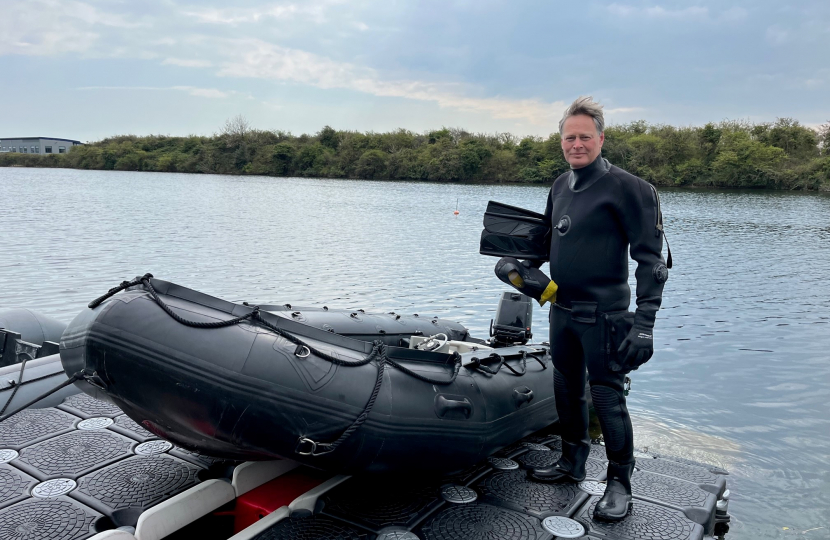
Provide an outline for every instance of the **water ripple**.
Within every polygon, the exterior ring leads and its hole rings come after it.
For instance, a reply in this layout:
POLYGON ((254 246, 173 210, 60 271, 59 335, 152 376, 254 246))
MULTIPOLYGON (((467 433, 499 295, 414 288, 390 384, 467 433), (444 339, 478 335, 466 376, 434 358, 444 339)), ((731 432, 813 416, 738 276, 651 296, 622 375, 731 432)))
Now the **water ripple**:
MULTIPOLYGON (((0 308, 27 307, 69 321, 85 304, 122 280, 147 272, 231 301, 286 303, 438 315, 462 322, 478 336, 486 336, 503 285, 493 274, 495 259, 477 254, 482 215, 489 199, 542 211, 547 187, 375 182, 64 170, 0 169, 5 205, 0 215, 3 255, 0 259, 0 308), (461 215, 452 215, 458 198, 461 215)), ((730 467, 734 524, 730 538, 783 538, 816 527, 827 526, 830 513, 830 330, 830 198, 826 194, 678 191, 662 190, 665 221, 675 260, 655 332, 656 357, 631 376, 635 380, 628 404, 635 418, 637 445, 730 467)), ((536 340, 547 340, 547 312, 537 307, 534 314, 536 340)), ((821 538, 822 529, 803 534, 805 538, 821 538)))

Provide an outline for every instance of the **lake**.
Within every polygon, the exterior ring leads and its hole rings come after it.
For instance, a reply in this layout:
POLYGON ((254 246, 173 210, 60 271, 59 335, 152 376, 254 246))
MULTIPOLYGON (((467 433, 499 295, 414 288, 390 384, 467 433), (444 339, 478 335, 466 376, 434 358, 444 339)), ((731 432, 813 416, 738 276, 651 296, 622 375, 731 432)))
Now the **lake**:
MULTIPOLYGON (((496 259, 477 254, 482 217, 488 199, 543 211, 549 186, 443 184, 40 169, 0 168, 0 308, 27 307, 68 322, 90 301, 124 280, 146 273, 232 301, 320 306, 437 315, 463 323, 478 337, 486 337, 501 292, 508 289, 492 273, 496 259)), ((730 470, 732 529, 727 538, 830 538, 830 194, 664 190, 660 194, 674 261, 655 331, 655 357, 634 374, 630 403, 637 447, 718 464, 730 470)), ((534 341, 547 340, 547 311, 535 306, 534 341)))

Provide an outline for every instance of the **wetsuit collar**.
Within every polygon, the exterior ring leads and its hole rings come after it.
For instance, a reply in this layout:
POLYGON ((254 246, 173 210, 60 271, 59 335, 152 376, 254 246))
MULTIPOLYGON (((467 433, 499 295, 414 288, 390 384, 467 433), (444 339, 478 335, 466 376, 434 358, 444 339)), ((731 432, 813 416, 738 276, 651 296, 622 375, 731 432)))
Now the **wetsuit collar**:
POLYGON ((599 155, 593 162, 586 166, 578 169, 572 169, 569 177, 568 184, 571 190, 575 192, 583 191, 592 185, 600 178, 606 174, 610 169, 610 163, 599 155))

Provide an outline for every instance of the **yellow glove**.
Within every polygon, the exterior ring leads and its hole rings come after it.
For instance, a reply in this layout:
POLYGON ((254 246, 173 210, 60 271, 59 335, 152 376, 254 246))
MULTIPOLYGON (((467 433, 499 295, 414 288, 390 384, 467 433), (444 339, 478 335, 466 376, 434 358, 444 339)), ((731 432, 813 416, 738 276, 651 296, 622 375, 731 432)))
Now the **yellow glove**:
POLYGON ((556 295, 558 290, 558 286, 552 279, 548 285, 543 292, 539 300, 540 305, 543 306, 547 302, 555 303, 556 299, 556 295))
POLYGON ((498 261, 495 267, 495 272, 499 279, 515 288, 520 292, 536 300, 542 305, 548 302, 555 302, 558 285, 537 268, 530 267, 512 257, 504 257, 498 261))

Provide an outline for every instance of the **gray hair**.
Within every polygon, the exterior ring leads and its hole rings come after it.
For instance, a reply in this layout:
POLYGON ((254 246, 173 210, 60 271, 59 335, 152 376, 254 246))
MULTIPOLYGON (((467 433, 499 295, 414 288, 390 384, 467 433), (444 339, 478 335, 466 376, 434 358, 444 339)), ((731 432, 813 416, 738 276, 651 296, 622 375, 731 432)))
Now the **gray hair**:
POLYGON ((592 118, 595 124, 598 134, 603 133, 605 124, 602 110, 603 106, 593 100, 592 96, 580 96, 566 109, 559 124, 559 132, 561 136, 562 134, 565 122, 569 117, 580 115, 586 115, 592 118))

